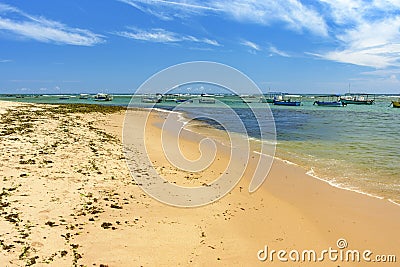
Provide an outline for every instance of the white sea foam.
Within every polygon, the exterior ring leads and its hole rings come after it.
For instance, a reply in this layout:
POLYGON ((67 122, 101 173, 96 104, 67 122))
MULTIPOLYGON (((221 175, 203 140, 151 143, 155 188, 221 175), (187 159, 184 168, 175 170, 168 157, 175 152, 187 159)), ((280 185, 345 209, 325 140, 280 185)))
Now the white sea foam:
POLYGON ((343 184, 337 183, 336 184, 335 180, 330 180, 322 178, 316 175, 313 168, 310 169, 312 170, 307 171, 306 174, 321 181, 325 182, 332 186, 340 189, 349 191, 372 197, 379 199, 384 199, 384 197, 381 197, 373 194, 367 193, 358 189, 345 186, 343 184))
POLYGON ((388 200, 388 201, 395 205, 400 206, 400 203, 393 201, 395 200, 389 199, 388 200))
MULTIPOLYGON (((358 189, 354 188, 347 187, 339 183, 336 183, 335 180, 330 180, 322 178, 316 175, 314 170, 312 167, 310 170, 305 173, 308 175, 314 178, 329 184, 330 185, 336 188, 338 188, 344 190, 350 191, 371 197, 373 197, 379 199, 384 199, 384 197, 381 197, 373 194, 367 193, 358 189)), ((301 165, 299 165, 290 161, 276 157, 273 158, 276 159, 290 165, 299 166, 301 165)), ((260 155, 272 157, 270 155, 264 154, 257 151, 252 151, 255 153, 260 155)), ((400 204, 393 201, 394 200, 388 199, 392 203, 397 205, 400 206, 400 204)))
POLYGON ((179 112, 175 111, 168 110, 160 108, 156 108, 152 107, 151 109, 157 111, 157 112, 168 113, 172 113, 179 114, 179 112))
POLYGON ((258 154, 263 156, 272 157, 275 159, 285 163, 289 165, 299 166, 301 166, 293 162, 289 161, 285 159, 280 158, 276 156, 272 156, 267 154, 262 153, 258 151, 253 151, 253 153, 258 154))

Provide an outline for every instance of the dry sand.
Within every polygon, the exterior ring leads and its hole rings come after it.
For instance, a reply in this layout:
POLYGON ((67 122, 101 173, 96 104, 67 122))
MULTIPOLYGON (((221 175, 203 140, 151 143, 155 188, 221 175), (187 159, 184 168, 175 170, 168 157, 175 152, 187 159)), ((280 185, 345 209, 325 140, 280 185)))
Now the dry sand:
MULTIPOLYGON (((0 134, 1 151, 0 172, 2 182, 0 232, 0 266, 7 266, 172 266, 212 266, 216 265, 229 266, 383 266, 379 263, 330 261, 326 255, 324 262, 281 262, 276 258, 262 262, 257 259, 257 252, 267 245, 269 249, 292 251, 337 249, 336 242, 340 237, 348 241, 348 249, 370 250, 375 254, 396 255, 400 258, 400 208, 389 202, 333 187, 308 175, 299 167, 276 160, 266 181, 259 190, 249 195, 247 191, 257 155, 250 162, 242 180, 228 195, 216 202, 199 208, 177 208, 160 203, 143 192, 131 176, 122 151, 122 128, 125 112, 108 110, 103 113, 80 111, 65 107, 0 102, 1 125, 0 134)), ((199 173, 188 173, 171 166, 162 153, 160 142, 160 124, 166 114, 157 113, 148 120, 146 139, 148 154, 158 172, 171 182, 187 186, 198 186, 208 183, 223 170, 229 159, 224 149, 219 149, 214 163, 207 169, 199 173)), ((198 155, 198 142, 201 136, 184 130, 180 143, 184 154, 195 159, 198 155)), ((132 133, 138 147, 143 145, 143 129, 148 113, 142 109, 129 112, 137 124, 132 133)), ((146 155, 138 153, 133 175, 147 176, 151 167, 143 163, 146 155)), ((210 130, 207 135, 223 137, 210 130)), ((395 266, 399 263, 387 263, 386 266, 395 266)))

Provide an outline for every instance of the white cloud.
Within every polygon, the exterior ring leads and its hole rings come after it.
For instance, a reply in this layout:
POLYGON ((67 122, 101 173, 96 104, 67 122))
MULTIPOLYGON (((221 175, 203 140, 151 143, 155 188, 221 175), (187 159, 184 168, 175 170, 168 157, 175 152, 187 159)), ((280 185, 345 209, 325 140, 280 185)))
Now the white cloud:
POLYGON ((220 44, 215 40, 213 40, 205 38, 203 39, 202 39, 199 41, 213 46, 221 46, 221 44, 220 44))
MULTIPOLYGON (((307 31, 317 36, 327 38, 324 46, 330 42, 331 48, 324 48, 325 52, 316 52, 308 53, 327 60, 377 68, 385 68, 391 66, 400 66, 400 16, 399 12, 400 6, 400 0, 372 0, 367 2, 363 0, 323 0, 313 3, 305 4, 305 1, 295 0, 279 1, 243 0, 207 0, 203 1, 191 0, 119 0, 150 14, 167 19, 182 17, 186 18, 193 15, 220 15, 242 23, 255 23, 260 25, 271 26, 275 23, 282 23, 287 28, 297 32, 307 31)), ((260 51, 260 47, 252 42, 243 41, 242 44, 252 49, 253 52, 260 51)), ((273 54, 288 57, 288 54, 271 46, 268 50, 273 54)))
POLYGON ((117 0, 121 2, 126 3, 142 11, 162 18, 169 19, 180 17, 187 17, 187 14, 191 14, 204 15, 211 12, 220 15, 225 15, 237 21, 254 23, 264 25, 269 25, 274 22, 283 22, 289 29, 297 31, 307 30, 317 35, 328 36, 327 26, 323 18, 317 11, 310 7, 303 5, 299 0, 277 1, 249 0, 207 0, 203 1, 189 0, 166 1, 164 0, 117 0))
POLYGON ((28 14, 14 7, 0 3, 0 31, 10 32, 19 37, 31 39, 42 42, 48 42, 60 44, 65 44, 83 46, 92 46, 96 44, 104 42, 103 36, 91 32, 91 31, 83 29, 69 27, 61 23, 41 17, 36 17, 28 14))
POLYGON ((285 52, 280 50, 273 46, 271 46, 270 45, 269 50, 272 54, 274 54, 284 57, 290 57, 290 55, 289 54, 285 52))
POLYGON ((17 83, 51 83, 54 81, 50 80, 17 80, 13 79, 15 80, 10 80, 10 82, 17 83))
POLYGON ((166 31, 162 29, 154 29, 151 31, 136 30, 132 28, 130 32, 126 31, 116 33, 117 35, 131 39, 146 41, 155 42, 165 43, 174 42, 178 42, 182 40, 175 33, 166 31))
POLYGON ((334 61, 377 68, 386 68, 390 66, 400 66, 400 16, 398 12, 400 5, 400 1, 380 0, 376 0, 369 3, 359 0, 321 0, 331 11, 332 21, 337 24, 334 36, 339 43, 339 46, 333 50, 318 54, 320 57, 334 61))
POLYGON ((321 3, 325 4, 329 11, 327 16, 331 17, 336 24, 353 24, 361 20, 364 13, 365 13, 366 9, 369 5, 364 2, 366 1, 360 0, 320 0, 321 3))
POLYGON ((393 64, 388 58, 368 52, 368 50, 358 51, 347 49, 348 50, 337 51, 333 51, 319 56, 325 59, 343 63, 350 63, 356 65, 379 68, 384 68, 388 66, 393 64))
POLYGON ((259 45, 253 42, 246 40, 245 40, 241 42, 241 44, 250 48, 257 51, 261 51, 261 49, 259 45))
POLYGON ((212 40, 207 38, 199 38, 189 35, 181 35, 177 33, 164 30, 165 29, 152 29, 149 31, 138 29, 131 27, 129 31, 116 32, 115 34, 126 38, 138 40, 145 41, 160 43, 174 43, 185 42, 202 43, 214 46, 221 46, 216 40, 212 40))
POLYGON ((365 75, 378 76, 383 76, 387 77, 393 75, 399 75, 400 77, 400 68, 389 68, 387 69, 379 69, 371 71, 362 72, 361 74, 365 75))
POLYGON ((204 5, 195 1, 177 1, 155 0, 116 0, 129 5, 145 13, 153 15, 162 20, 171 20, 177 18, 189 17, 189 15, 198 14, 205 12, 215 12, 219 11, 212 7, 204 5))
POLYGON ((283 22, 290 29, 299 32, 303 30, 307 30, 317 35, 326 36, 327 34, 327 26, 323 18, 313 9, 304 5, 299 1, 295 0, 283 1, 239 0, 228 1, 226 0, 218 0, 212 2, 214 6, 222 10, 228 15, 239 21, 246 22, 252 22, 264 25, 269 25, 275 22, 283 22))
POLYGON ((9 59, 0 59, 0 63, 9 63, 13 61, 9 59))
POLYGON ((195 1, 176 1, 156 0, 118 0, 118 1, 129 4, 137 8, 139 7, 138 3, 154 5, 174 6, 174 7, 183 9, 198 10, 219 11, 219 10, 210 6, 205 5, 201 5, 201 2, 199 3, 195 1))

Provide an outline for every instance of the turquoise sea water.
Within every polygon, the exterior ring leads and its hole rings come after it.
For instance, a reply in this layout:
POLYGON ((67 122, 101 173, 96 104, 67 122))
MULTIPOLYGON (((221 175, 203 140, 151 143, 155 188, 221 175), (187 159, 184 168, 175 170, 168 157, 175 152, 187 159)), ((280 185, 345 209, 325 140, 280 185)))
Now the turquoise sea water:
MULTIPOLYGON (((286 107, 270 105, 275 120, 278 146, 276 155, 280 158, 290 161, 304 167, 311 174, 338 186, 385 198, 400 203, 400 152, 399 148, 400 140, 400 110, 388 106, 393 98, 385 97, 377 98, 375 105, 350 105, 338 108, 313 106, 314 99, 309 96, 301 98, 303 105, 299 107, 286 107)), ((132 96, 114 96, 114 100, 110 102, 96 102, 90 99, 86 100, 77 97, 66 100, 60 100, 58 96, 34 96, 22 98, 6 97, 0 97, 1 100, 44 103, 92 103, 114 105, 128 105, 132 96)), ((232 126, 229 128, 234 130, 235 122, 224 116, 226 108, 219 105, 194 103, 185 105, 184 112, 190 117, 201 116, 212 126, 213 122, 206 119, 211 113, 232 126)), ((249 135, 254 138, 259 138, 260 134, 246 104, 242 103, 238 97, 230 96, 217 98, 234 109, 244 121, 249 135)), ((176 104, 172 102, 158 104, 157 107, 171 110, 176 108, 176 104)), ((143 104, 140 97, 136 97, 133 102, 134 106, 148 107, 153 104, 143 104)), ((252 103, 253 108, 265 109, 267 103, 252 103)), ((220 127, 216 123, 214 127, 220 127)))

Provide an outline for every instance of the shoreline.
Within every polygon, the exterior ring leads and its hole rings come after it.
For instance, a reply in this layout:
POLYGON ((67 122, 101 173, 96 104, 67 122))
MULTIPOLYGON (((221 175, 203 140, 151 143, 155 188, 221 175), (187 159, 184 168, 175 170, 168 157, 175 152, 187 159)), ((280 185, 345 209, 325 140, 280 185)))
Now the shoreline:
MULTIPOLYGON (((379 180, 377 175, 373 175, 371 179, 369 180, 370 177, 366 177, 369 182, 359 182, 364 180, 361 176, 359 180, 355 179, 349 182, 346 181, 346 176, 336 175, 331 171, 327 174, 323 169, 327 167, 320 163, 315 166, 306 160, 302 160, 304 155, 300 155, 299 159, 291 159, 287 152, 296 154, 296 151, 292 151, 285 149, 287 150, 281 150, 281 155, 275 157, 294 164, 301 166, 305 169, 306 173, 310 173, 315 178, 326 182, 335 187, 356 192, 357 193, 369 195, 372 197, 383 198, 396 205, 400 205, 400 200, 397 196, 397 191, 391 191, 390 188, 381 189, 378 184, 379 180)), ((161 112, 176 112, 182 115, 182 121, 190 118, 184 114, 186 112, 178 111, 172 111, 167 109, 155 108, 161 112)), ((390 176, 384 176, 387 183, 389 180, 390 176)), ((102 105, 98 103, 92 103, 89 105, 102 105)), ((69 103, 54 103, 55 105, 59 104, 61 105, 69 103)), ((214 126, 206 122, 202 122, 212 127, 214 126)), ((257 142, 261 140, 254 138, 257 142)), ((28 103, 26 102, 15 102, 18 103, 28 103)), ((278 143, 277 149, 278 151, 279 144, 278 143)), ((253 139, 253 137, 249 138, 253 139)))
MULTIPOLYGON (((322 178, 315 174, 313 168, 308 169, 307 167, 283 158, 273 155, 274 160, 278 160, 286 164, 295 166, 300 168, 304 170, 304 174, 312 178, 325 183, 329 185, 334 188, 352 192, 370 197, 381 200, 384 200, 396 205, 396 206, 400 206, 400 204, 390 199, 381 196, 375 195, 371 193, 365 192, 361 189, 348 188, 340 184, 336 184, 335 182, 328 179, 322 178)), ((185 127, 190 119, 185 112, 179 111, 172 111, 159 108, 154 108, 151 110, 162 113, 166 113, 177 114, 179 118, 178 121, 182 123, 185 127)), ((197 121, 196 127, 204 127, 204 129, 211 128, 215 131, 223 131, 214 127, 210 124, 204 121, 197 121)), ((266 142, 254 137, 243 136, 243 138, 248 140, 249 142, 253 141, 260 142, 266 142)), ((202 132, 189 128, 185 128, 186 131, 190 131, 196 134, 202 134, 202 132)), ((252 153, 254 153, 265 156, 270 157, 269 155, 263 154, 256 150, 253 150, 252 153)), ((223 143, 221 144, 228 147, 230 146, 223 143)))
MULTIPOLYGON (((375 254, 400 256, 400 234, 396 230, 400 222, 400 213, 398 207, 389 202, 337 188, 306 174, 303 168, 280 161, 274 161, 269 176, 258 190, 250 194, 247 190, 257 158, 251 159, 240 181, 230 193, 212 204, 197 208, 176 208, 161 203, 148 196, 136 183, 126 165, 121 143, 122 133, 126 112, 54 113, 47 111, 46 105, 36 105, 26 108, 21 104, 11 111, 19 114, 16 118, 16 125, 30 120, 32 132, 17 132, 7 138, 0 138, 0 142, 4 142, 1 169, 5 191, 1 202, 6 203, 3 209, 9 219, 0 221, 0 239, 4 248, 0 255, 0 262, 6 262, 12 265, 24 265, 28 261, 45 264, 49 261, 60 266, 103 264, 113 266, 142 265, 146 266, 197 265, 251 265, 292 266, 326 266, 330 263, 342 266, 366 266, 356 262, 299 262, 259 261, 256 253, 267 245, 271 249, 285 251, 311 249, 319 251, 332 247, 337 249, 336 243, 341 237, 347 240, 349 249, 372 250, 375 254), (33 108, 43 108, 43 112, 26 112, 33 108), (13 216, 19 220, 13 223, 13 216)), ((186 186, 198 186, 209 183, 215 175, 222 172, 229 159, 223 149, 217 151, 214 165, 198 174, 179 170, 170 164, 161 152, 159 125, 167 113, 154 112, 146 125, 148 111, 136 109, 130 111, 133 121, 132 136, 136 147, 142 146, 143 127, 148 127, 148 153, 156 170, 165 176, 168 181, 186 186)), ((217 130, 204 128, 206 135, 185 131, 179 140, 184 154, 195 159, 199 153, 199 140, 205 136, 215 136, 217 130)), ((147 154, 135 153, 133 175, 152 178, 151 166, 147 164, 147 154)), ((373 266, 382 266, 381 263, 363 263, 373 266)), ((224 135, 217 135, 216 141, 223 140, 224 135)), ((395 266, 392 262, 385 266, 395 266)), ((4 103, 0 101, 0 110, 4 103)))
MULTIPOLYGON (((319 180, 328 184, 332 187, 348 191, 378 199, 387 201, 397 206, 400 206, 400 203, 397 202, 389 198, 377 195, 367 192, 363 189, 359 188, 351 188, 334 182, 335 177, 327 178, 322 178, 315 174, 314 173, 313 167, 307 167, 291 161, 287 159, 278 157, 279 156, 274 155, 274 159, 279 160, 287 164, 296 166, 300 167, 304 170, 306 174, 315 179, 319 180)), ((129 109, 148 110, 153 110, 157 112, 164 113, 173 113, 178 115, 179 117, 178 121, 183 123, 185 126, 191 119, 184 111, 178 111, 170 110, 159 108, 148 108, 132 107, 128 107, 129 109)), ((55 105, 53 106, 62 105, 83 105, 98 106, 103 107, 104 105, 97 103, 84 104, 78 103, 53 103, 49 104, 39 103, 39 105, 55 105)), ((214 127, 210 124, 204 121, 197 121, 197 125, 202 125, 204 127, 210 127, 217 131, 222 131, 214 127)), ((22 105, 29 104, 34 105, 38 103, 22 102, 17 102, 6 100, 2 102, 18 103, 22 105)), ((252 137, 248 137, 250 142, 253 140, 257 142, 263 142, 265 141, 252 137)), ((187 129, 189 131, 193 131, 194 133, 198 133, 195 130, 187 129)), ((121 106, 115 105, 117 107, 121 107, 126 108, 126 106, 121 106)), ((256 151, 251 151, 255 153, 260 154, 260 152, 256 151)), ((106 105, 109 106, 114 106, 114 105, 106 105)), ((243 138, 247 138, 244 135, 243 138)))
MULTIPOLYGON (((352 188, 335 182, 335 177, 324 178, 320 177, 314 173, 313 167, 305 166, 291 161, 287 159, 278 157, 275 151, 274 159, 279 160, 287 164, 297 166, 304 169, 304 173, 313 178, 326 183, 335 188, 341 189, 347 191, 348 191, 378 199, 387 201, 395 205, 400 207, 400 203, 386 197, 367 192, 367 189, 359 188, 352 188)), ((160 108, 154 108, 152 109, 158 112, 165 113, 177 114, 179 117, 178 121, 182 122, 185 126, 191 119, 184 111, 178 111, 168 110, 160 108)), ((204 121, 196 121, 199 127, 211 128, 217 131, 223 131, 216 128, 212 125, 204 121)), ((243 136, 243 138, 249 140, 249 142, 255 141, 256 142, 265 142, 265 140, 261 140, 255 137, 243 136)), ((193 129, 188 128, 185 130, 192 131, 195 133, 200 133, 193 129)), ((255 150, 254 149, 253 153, 262 154, 255 150)), ((276 148, 278 150, 278 143, 276 148)))

